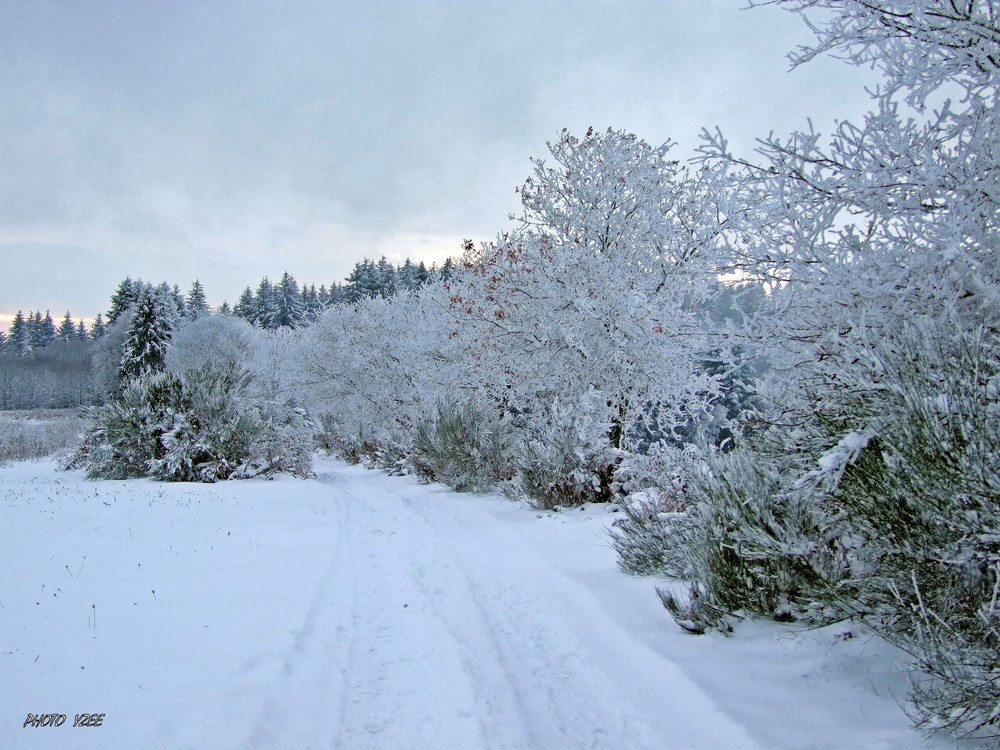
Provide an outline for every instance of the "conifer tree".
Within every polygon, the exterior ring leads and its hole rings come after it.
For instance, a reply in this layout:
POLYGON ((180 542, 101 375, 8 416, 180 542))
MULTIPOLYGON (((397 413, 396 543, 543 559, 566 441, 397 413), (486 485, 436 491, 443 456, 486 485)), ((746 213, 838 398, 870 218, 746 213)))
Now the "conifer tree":
POLYGON ((125 336, 119 373, 122 383, 146 374, 163 371, 167 345, 176 320, 176 312, 174 299, 170 290, 144 288, 135 305, 135 311, 125 336))
POLYGON ((252 313, 248 320, 253 324, 266 329, 275 329, 274 287, 266 276, 260 282, 256 293, 253 298, 252 313))
POLYGON ((60 340, 66 342, 72 341, 76 333, 76 327, 72 319, 68 309, 56 332, 56 337, 60 340))
POLYGON ((289 327, 294 328, 301 325, 305 317, 305 309, 299 291, 298 285, 294 278, 286 271, 281 278, 273 293, 273 313, 272 324, 265 327, 289 327))
POLYGON ((82 319, 78 321, 73 337, 73 340, 84 342, 88 341, 87 330, 84 322, 82 319))
POLYGON ((107 326, 104 321, 101 313, 98 314, 91 327, 89 332, 89 336, 92 341, 98 341, 104 338, 107 334, 107 326))
POLYGON ((120 282, 116 292, 112 295, 110 308, 108 312, 107 323, 111 324, 115 323, 122 314, 135 304, 140 290, 144 286, 141 280, 134 281, 129 277, 126 278, 120 282))
POLYGON ((193 283, 188 293, 185 304, 188 317, 194 319, 208 312, 209 308, 203 287, 197 278, 193 283))
POLYGON ((235 315, 249 322, 253 322, 255 307, 254 294, 250 286, 247 286, 241 294, 233 310, 235 315))
MULTIPOLYGON (((19 310, 14 319, 10 331, 10 339, 11 345, 16 353, 20 356, 24 356, 31 352, 31 339, 29 333, 29 326, 28 322, 24 317, 22 311, 19 310)), ((29 313, 29 318, 33 317, 29 313)))

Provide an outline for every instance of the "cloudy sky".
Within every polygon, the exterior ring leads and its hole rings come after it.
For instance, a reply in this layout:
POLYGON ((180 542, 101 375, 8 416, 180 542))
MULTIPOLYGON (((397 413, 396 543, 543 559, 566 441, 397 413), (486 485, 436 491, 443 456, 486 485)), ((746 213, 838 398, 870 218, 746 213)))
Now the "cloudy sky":
POLYGON ((804 127, 809 116, 826 132, 836 118, 855 118, 869 106, 862 87, 872 74, 826 60, 789 73, 785 53, 811 37, 797 17, 773 8, 742 11, 743 0, 674 0, 603 2, 475 2, 180 0, 0 0, 0 313, 37 309, 89 317, 104 309, 116 283, 127 275, 176 284, 185 290, 199 277, 212 304, 235 300, 242 288, 287 270, 303 283, 340 281, 362 257, 438 261, 459 252, 462 239, 487 240, 510 225, 506 216, 517 208, 515 190, 563 127, 582 135, 588 127, 624 129, 656 144, 675 139, 678 157, 690 156, 702 126, 722 126, 737 151, 750 152, 755 137, 804 127))

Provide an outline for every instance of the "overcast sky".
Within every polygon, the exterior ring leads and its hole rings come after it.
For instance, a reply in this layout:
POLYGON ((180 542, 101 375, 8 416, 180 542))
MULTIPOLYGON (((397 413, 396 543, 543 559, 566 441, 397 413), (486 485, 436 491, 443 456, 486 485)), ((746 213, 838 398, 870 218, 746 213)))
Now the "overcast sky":
POLYGON ((189 287, 197 276, 212 303, 233 302, 244 287, 287 270, 306 284, 341 281, 362 257, 439 261, 459 253, 462 239, 487 240, 510 225, 506 215, 518 208, 514 191, 564 126, 581 136, 588 127, 626 129, 655 144, 675 139, 678 157, 690 156, 702 126, 722 126, 737 151, 750 152, 755 137, 804 127, 809 116, 827 133, 835 118, 855 118, 869 107, 862 85, 873 76, 833 61, 821 61, 789 73, 785 53, 811 36, 796 16, 771 8, 743 11, 744 0, 661 0, 646 2, 468 2, 170 1, 0 0, 0 313, 37 309, 89 317, 105 309, 116 283, 127 275, 189 287))

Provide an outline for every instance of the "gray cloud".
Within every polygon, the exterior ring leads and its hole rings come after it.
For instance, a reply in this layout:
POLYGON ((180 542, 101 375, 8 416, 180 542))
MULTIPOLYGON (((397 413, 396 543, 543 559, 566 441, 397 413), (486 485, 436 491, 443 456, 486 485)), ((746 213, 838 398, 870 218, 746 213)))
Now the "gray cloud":
POLYGON ((102 310, 117 278, 130 274, 187 285, 199 275, 214 302, 235 298, 242 286, 288 269, 300 279, 326 283, 341 278, 362 255, 388 251, 457 252, 461 237, 484 239, 506 226, 506 214, 516 208, 514 189, 563 126, 582 133, 588 126, 629 129, 653 143, 675 138, 689 154, 702 126, 722 125, 738 148, 749 151, 756 136, 803 126, 808 114, 827 125, 834 116, 856 116, 865 106, 862 73, 829 61, 787 75, 783 53, 809 36, 800 22, 772 8, 740 13, 737 0, 673 0, 669 2, 261 2, 37 2, 0 5, 0 254, 21 257, 28 270, 0 279, 0 313, 23 306, 80 304, 80 315, 102 310), (95 257, 102 270, 87 289, 74 289, 75 274, 59 279, 43 272, 54 247, 65 248, 64 262, 95 257))

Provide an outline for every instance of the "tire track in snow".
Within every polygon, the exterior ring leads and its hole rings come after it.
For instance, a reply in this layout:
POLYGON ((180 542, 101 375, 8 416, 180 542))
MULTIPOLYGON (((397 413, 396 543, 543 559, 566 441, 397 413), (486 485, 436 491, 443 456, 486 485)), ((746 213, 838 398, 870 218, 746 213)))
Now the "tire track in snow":
POLYGON ((349 469, 323 476, 339 521, 333 555, 264 703, 246 748, 381 748, 544 749, 610 748, 629 750, 703 747, 754 748, 760 747, 676 667, 623 631, 582 587, 546 562, 517 532, 484 509, 484 502, 407 481, 349 469))
MULTIPOLYGON (((684 748, 706 746, 753 748, 759 746, 677 668, 620 631, 605 640, 605 632, 617 627, 591 596, 576 593, 581 587, 551 566, 472 498, 458 496, 398 479, 366 476, 364 482, 372 496, 352 509, 352 532, 370 534, 363 577, 366 595, 361 605, 372 609, 375 619, 401 629, 377 634, 382 662, 358 661, 359 680, 372 679, 379 689, 356 705, 361 714, 378 717, 371 739, 409 740, 408 746, 515 748, 684 748), (442 741, 449 723, 448 708, 475 716, 476 736, 453 742, 442 741), (449 688, 391 662, 400 653, 417 653, 432 670, 451 675, 449 688), (388 696, 405 694, 408 681, 424 679, 417 703, 404 705, 388 696), (678 707, 696 712, 696 716, 664 719, 678 707), (368 592, 375 593, 382 607, 369 600, 368 592), (623 653, 622 642, 635 653, 623 653), (619 648, 605 649, 606 640, 619 648), (437 644, 421 643, 431 636, 437 644)), ((354 709, 345 715, 349 737, 360 737, 354 709)), ((393 747, 393 742, 373 742, 349 747, 393 747)))
POLYGON ((282 660, 282 667, 268 698, 260 708, 254 729, 244 746, 248 749, 332 747, 342 715, 343 703, 337 697, 343 695, 346 676, 352 672, 351 662, 353 649, 351 618, 357 607, 357 588, 351 535, 348 530, 343 505, 337 504, 337 535, 332 542, 333 555, 290 646, 282 660))

